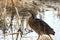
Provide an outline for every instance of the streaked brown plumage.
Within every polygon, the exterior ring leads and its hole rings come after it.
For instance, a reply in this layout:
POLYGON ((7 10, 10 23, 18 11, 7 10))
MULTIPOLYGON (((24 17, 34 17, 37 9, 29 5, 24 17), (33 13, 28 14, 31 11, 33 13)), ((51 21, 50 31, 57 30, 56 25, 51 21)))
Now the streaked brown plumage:
POLYGON ((33 17, 31 17, 29 21, 29 24, 31 28, 35 30, 38 34, 43 34, 41 33, 45 34, 49 34, 47 35, 52 34, 54 35, 55 32, 53 30, 47 23, 40 19, 33 19, 33 17))
MULTIPOLYGON (((50 36, 49 34, 51 34, 54 35, 55 33, 54 30, 48 24, 41 19, 37 19, 36 16, 37 13, 31 10, 28 10, 33 15, 29 18, 28 23, 30 26, 35 32, 38 33, 39 36, 40 38, 40 35, 42 35, 42 34, 46 34, 50 36), (35 14, 34 13, 35 13, 35 14)), ((50 38, 51 38, 51 37, 50 38)), ((38 38, 39 39, 39 38, 38 38)), ((52 39, 51 40, 52 40, 52 39)))

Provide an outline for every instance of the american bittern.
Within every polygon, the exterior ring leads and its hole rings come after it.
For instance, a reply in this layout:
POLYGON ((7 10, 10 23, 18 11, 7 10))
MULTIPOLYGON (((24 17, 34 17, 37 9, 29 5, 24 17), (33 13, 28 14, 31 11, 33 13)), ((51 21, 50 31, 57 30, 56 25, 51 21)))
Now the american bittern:
POLYGON ((24 10, 27 11, 31 13, 31 17, 29 17, 28 23, 33 30, 39 35, 38 40, 39 40, 40 35, 45 34, 49 35, 49 36, 51 39, 52 40, 51 36, 50 35, 50 34, 54 35, 55 33, 53 29, 45 22, 41 19, 36 18, 37 11, 29 9, 24 10))

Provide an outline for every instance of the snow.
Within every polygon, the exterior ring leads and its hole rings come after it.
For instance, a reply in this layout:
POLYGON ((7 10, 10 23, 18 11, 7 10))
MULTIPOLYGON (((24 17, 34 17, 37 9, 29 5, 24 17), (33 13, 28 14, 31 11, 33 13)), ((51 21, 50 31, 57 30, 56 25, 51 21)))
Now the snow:
POLYGON ((52 28, 54 29, 55 33, 54 40, 60 40, 60 19, 56 17, 54 17, 53 11, 47 11, 49 12, 45 12, 45 19, 44 19, 51 27, 52 28))
MULTIPOLYGON (((55 32, 55 36, 52 36, 54 40, 60 40, 60 19, 55 16, 54 17, 53 10, 52 12, 50 8, 50 11, 45 11, 45 13, 44 11, 45 15, 43 20, 51 26, 51 28, 53 28, 55 32)), ((30 33, 29 33, 25 35, 23 35, 22 40, 35 40, 39 37, 38 36, 36 32, 32 32, 30 33)), ((5 36, 6 40, 12 40, 12 35, 7 36, 6 37, 5 36)), ((4 37, 2 36, 0 36, 0 40, 4 40, 4 37)), ((16 40, 16 35, 14 35, 14 40, 16 40)), ((0 34, 2 34, 2 31, 0 29, 0 34)), ((17 40, 20 40, 20 36, 18 37, 19 39, 17 40)))

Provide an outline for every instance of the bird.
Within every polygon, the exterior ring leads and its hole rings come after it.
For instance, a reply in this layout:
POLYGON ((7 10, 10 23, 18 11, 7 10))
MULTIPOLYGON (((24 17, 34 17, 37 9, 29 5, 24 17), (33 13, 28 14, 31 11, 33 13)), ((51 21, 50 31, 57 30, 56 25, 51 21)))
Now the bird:
POLYGON ((36 18, 36 16, 37 12, 33 10, 26 10, 29 11, 31 15, 28 20, 28 23, 31 28, 38 34, 38 39, 36 40, 39 40, 40 36, 41 35, 45 34, 49 35, 49 36, 51 39, 52 40, 51 36, 50 35, 50 34, 55 35, 55 33, 54 29, 49 26, 46 22, 41 19, 36 18))

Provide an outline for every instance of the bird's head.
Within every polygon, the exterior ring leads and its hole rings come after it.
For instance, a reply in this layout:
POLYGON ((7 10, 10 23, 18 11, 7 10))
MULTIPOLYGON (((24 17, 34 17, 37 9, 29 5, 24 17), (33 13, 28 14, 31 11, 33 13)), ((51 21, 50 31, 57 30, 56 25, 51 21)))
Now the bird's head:
POLYGON ((35 10, 31 8, 23 8, 23 10, 22 8, 20 12, 23 12, 23 15, 25 15, 25 13, 30 15, 29 16, 28 18, 33 17, 31 18, 35 19, 37 14, 38 14, 37 10, 35 10))
POLYGON ((31 15, 32 18, 36 18, 37 12, 34 10, 28 10, 31 15))

